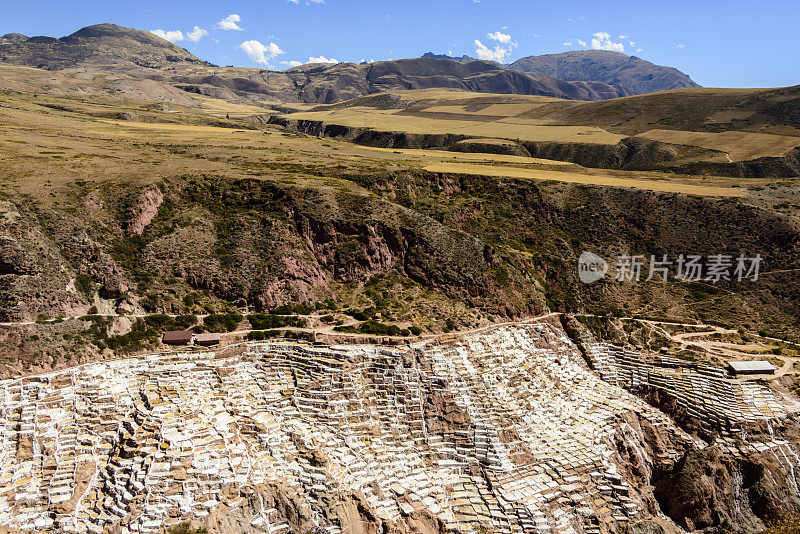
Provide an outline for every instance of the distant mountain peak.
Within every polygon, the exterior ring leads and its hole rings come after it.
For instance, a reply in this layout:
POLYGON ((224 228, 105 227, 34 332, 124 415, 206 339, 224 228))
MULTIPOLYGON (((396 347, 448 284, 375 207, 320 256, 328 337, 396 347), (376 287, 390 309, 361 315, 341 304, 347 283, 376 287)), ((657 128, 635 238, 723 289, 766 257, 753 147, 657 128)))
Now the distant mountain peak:
POLYGON ((464 62, 477 61, 477 59, 471 56, 463 55, 460 57, 451 56, 446 54, 436 54, 430 51, 425 53, 420 57, 424 58, 443 59, 447 59, 455 61, 464 62))
POLYGON ((52 37, 40 36, 28 38, 20 34, 7 34, 0 39, 0 57, 6 63, 54 69, 68 68, 77 64, 112 64, 117 65, 132 64, 139 67, 160 68, 176 63, 211 64, 196 57, 183 48, 163 39, 148 31, 129 28, 107 23, 84 27, 69 35, 57 39, 52 37))
POLYGON ((521 58, 510 64, 508 68, 525 72, 538 72, 567 81, 596 81, 624 87, 634 94, 642 94, 678 88, 699 86, 689 76, 675 68, 657 65, 635 56, 629 56, 620 52, 600 50, 576 50, 566 52, 527 57, 521 58))
POLYGON ((22 42, 28 39, 28 36, 18 33, 7 33, 7 34, 0 36, 0 44, 13 43, 17 43, 22 42))

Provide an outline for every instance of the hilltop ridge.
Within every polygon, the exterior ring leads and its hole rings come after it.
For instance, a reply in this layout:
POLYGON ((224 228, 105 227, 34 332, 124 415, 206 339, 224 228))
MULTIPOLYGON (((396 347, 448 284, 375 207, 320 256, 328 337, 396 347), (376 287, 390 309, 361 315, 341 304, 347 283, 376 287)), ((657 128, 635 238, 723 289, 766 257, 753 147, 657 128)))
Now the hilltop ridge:
MULTIPOLYGON (((631 56, 618 52, 602 50, 577 50, 560 53, 525 56, 509 64, 491 63, 497 66, 520 72, 536 72, 565 81, 598 82, 621 87, 629 94, 638 95, 679 88, 700 87, 690 77, 676 68, 658 65, 635 56, 631 56)), ((446 59, 464 63, 480 60, 466 55, 458 57, 430 52, 426 52, 422 58, 446 59)))
POLYGON ((85 27, 67 36, 59 38, 43 36, 27 37, 21 34, 7 34, 0 38, 0 62, 11 64, 58 70, 83 65, 106 65, 113 64, 119 67, 132 66, 151 68, 162 68, 179 63, 212 66, 211 63, 201 60, 184 49, 147 31, 129 28, 107 23, 85 27))
POLYGON ((7 34, 0 38, 0 63, 51 70, 78 69, 94 69, 100 66, 138 78, 156 79, 190 92, 233 100, 262 100, 266 97, 282 102, 333 103, 382 91, 404 89, 447 88, 476 92, 535 95, 581 100, 602 100, 635 94, 624 86, 585 78, 568 82, 546 73, 507 68, 494 62, 475 60, 466 56, 458 60, 435 57, 427 57, 364 63, 319 64, 278 71, 266 69, 235 67, 219 67, 197 57, 186 50, 149 32, 106 23, 89 26, 61 38, 7 34))

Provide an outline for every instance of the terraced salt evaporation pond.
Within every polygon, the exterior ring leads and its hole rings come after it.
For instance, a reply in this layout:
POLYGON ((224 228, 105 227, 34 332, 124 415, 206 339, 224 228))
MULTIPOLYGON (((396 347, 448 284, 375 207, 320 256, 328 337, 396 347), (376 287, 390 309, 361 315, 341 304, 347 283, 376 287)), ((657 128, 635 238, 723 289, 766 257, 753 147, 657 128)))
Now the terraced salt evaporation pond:
MULTIPOLYGON (((653 467, 667 469, 686 451, 706 444, 684 433, 663 413, 590 371, 573 343, 558 328, 545 323, 503 327, 443 343, 433 342, 405 348, 370 346, 313 346, 291 343, 248 344, 245 355, 227 358, 214 353, 152 356, 97 364, 1 383, 0 524, 10 528, 95 532, 114 527, 124 532, 154 532, 185 519, 201 520, 215 531, 238 525, 253 531, 283 532, 319 526, 329 532, 352 531, 356 522, 381 521, 396 532, 428 528, 434 520, 452 531, 543 532, 608 532, 636 519, 656 516, 665 521, 646 485, 653 467), (634 479, 619 446, 637 456, 640 471, 634 479), (658 448, 644 435, 657 436, 658 448)), ((770 415, 750 410, 747 417, 785 418, 799 409, 774 396, 770 415)), ((749 445, 791 451, 790 444, 777 440, 749 445)))

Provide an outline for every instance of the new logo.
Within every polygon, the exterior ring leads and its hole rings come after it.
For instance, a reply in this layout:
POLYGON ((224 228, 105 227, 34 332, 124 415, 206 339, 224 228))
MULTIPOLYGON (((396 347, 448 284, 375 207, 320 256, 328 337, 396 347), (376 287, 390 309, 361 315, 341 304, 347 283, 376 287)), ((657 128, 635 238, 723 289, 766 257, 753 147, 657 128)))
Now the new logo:
POLYGON ((586 284, 590 284, 603 278, 608 271, 608 263, 601 257, 585 250, 580 256, 578 260, 578 274, 580 281, 586 284))

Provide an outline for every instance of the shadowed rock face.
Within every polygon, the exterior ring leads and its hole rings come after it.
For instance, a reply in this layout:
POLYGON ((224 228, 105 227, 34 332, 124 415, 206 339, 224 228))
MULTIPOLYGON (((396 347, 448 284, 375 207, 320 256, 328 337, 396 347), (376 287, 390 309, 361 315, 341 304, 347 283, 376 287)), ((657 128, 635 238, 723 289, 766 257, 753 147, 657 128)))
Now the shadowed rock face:
POLYGON ((341 64, 330 67, 313 76, 303 90, 302 100, 331 103, 370 93, 390 90, 419 89, 442 87, 460 89, 470 91, 509 94, 530 94, 582 100, 600 100, 633 94, 623 88, 602 83, 567 82, 539 73, 525 73, 508 70, 494 63, 485 61, 475 61, 464 63, 446 59, 418 58, 393 61, 386 61, 363 65, 341 64))
POLYGON ((797 514, 800 509, 800 504, 795 493, 791 467, 779 461, 777 456, 770 453, 758 453, 739 460, 722 455, 715 446, 708 449, 690 452, 669 472, 656 475, 657 481, 654 485, 654 494, 664 512, 687 530, 703 529, 723 525, 741 532, 758 532, 762 522, 768 524, 797 514))
POLYGON ((524 57, 510 64, 508 68, 525 72, 539 72, 560 79, 570 81, 591 81, 620 86, 632 94, 641 94, 685 87, 699 87, 689 76, 674 68, 657 65, 639 58, 616 52, 600 50, 586 50, 536 56, 524 57))

